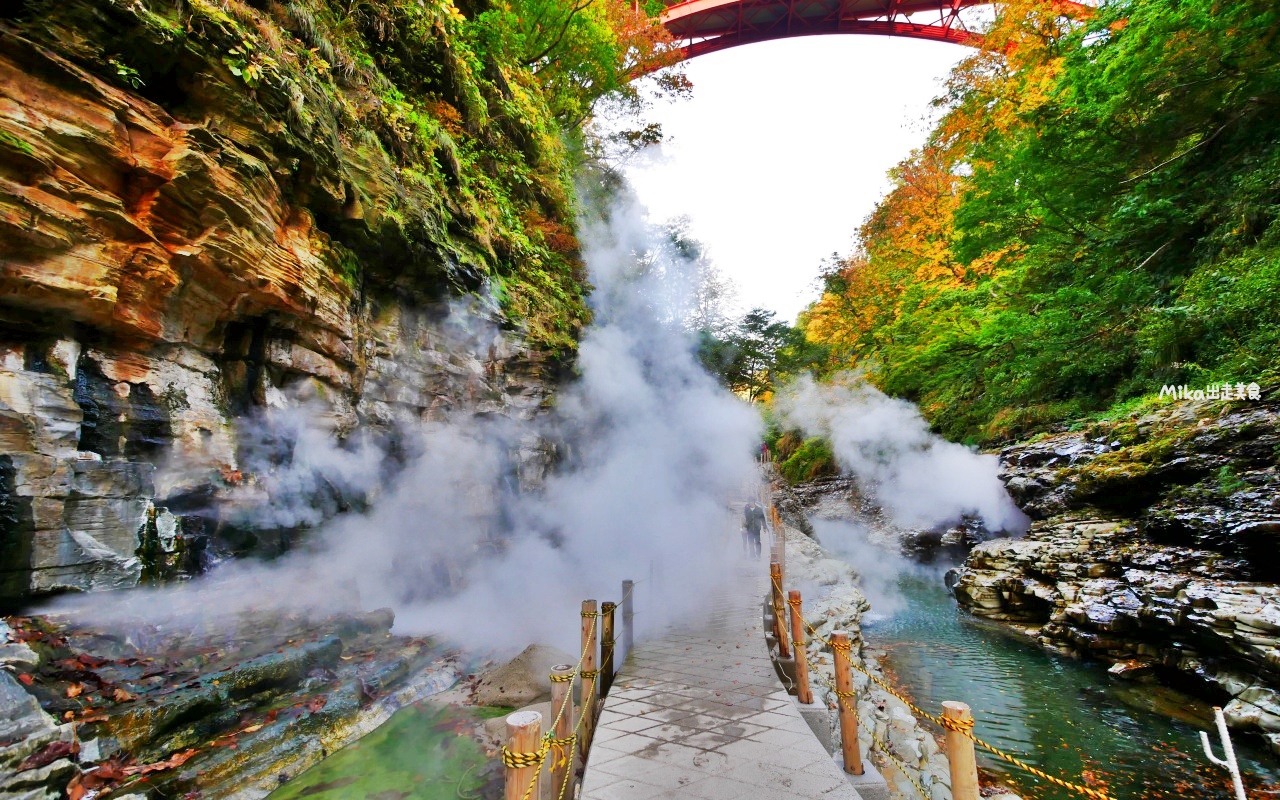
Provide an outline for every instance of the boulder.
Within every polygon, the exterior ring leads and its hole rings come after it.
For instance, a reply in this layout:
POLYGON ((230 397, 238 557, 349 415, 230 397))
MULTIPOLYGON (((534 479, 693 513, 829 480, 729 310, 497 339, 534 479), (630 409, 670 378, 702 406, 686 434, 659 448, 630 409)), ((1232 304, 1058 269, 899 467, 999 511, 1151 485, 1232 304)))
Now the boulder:
POLYGON ((473 700, 477 705, 519 707, 550 698, 551 684, 549 677, 552 667, 559 664, 577 664, 577 658, 551 647, 535 644, 528 647, 514 659, 482 675, 474 691, 473 700))

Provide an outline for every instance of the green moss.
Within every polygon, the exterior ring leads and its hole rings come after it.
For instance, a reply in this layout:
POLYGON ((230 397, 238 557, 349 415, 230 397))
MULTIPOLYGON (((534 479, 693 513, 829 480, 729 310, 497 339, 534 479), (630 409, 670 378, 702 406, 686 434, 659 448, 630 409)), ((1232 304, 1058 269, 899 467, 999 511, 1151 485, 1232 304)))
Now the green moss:
POLYGON ((30 143, 4 130, 0 130, 0 147, 8 148, 29 156, 34 154, 34 149, 30 143))
POLYGON ((496 759, 488 758, 478 744, 458 729, 468 722, 454 709, 423 703, 400 710, 388 722, 355 743, 339 751, 269 795, 270 800, 292 800, 303 797, 336 800, 360 798, 394 798, 398 800, 456 800, 461 797, 494 796, 496 774, 501 769, 496 759))
POLYGON ((779 467, 779 471, 786 480, 793 484, 837 473, 837 467, 834 455, 828 443, 820 437, 812 437, 804 441, 779 467))
MULTIPOLYGON (((352 5, 338 0, 292 0, 286 3, 254 4, 232 0, 193 0, 181 5, 159 0, 114 5, 108 14, 86 0, 44 4, 21 23, 24 32, 113 82, 156 102, 179 118, 202 117, 227 121, 207 134, 226 159, 244 150, 280 177, 286 202, 309 209, 319 230, 337 245, 334 271, 348 287, 389 285, 431 301, 448 292, 477 291, 499 275, 506 289, 501 306, 511 326, 524 331, 533 346, 556 352, 572 351, 587 314, 582 266, 571 230, 577 211, 572 179, 574 160, 541 86, 529 70, 498 49, 478 56, 480 28, 451 4, 397 0, 352 5)), ((0 134, 0 145, 30 154, 31 146, 10 134, 0 134)))
POLYGON ((1172 459, 1179 447, 1195 434, 1194 429, 1173 428, 1156 431, 1148 441, 1103 454, 1079 466, 1068 470, 1077 477, 1079 488, 1084 495, 1099 495, 1123 491, 1140 483, 1150 476, 1160 467, 1172 459))

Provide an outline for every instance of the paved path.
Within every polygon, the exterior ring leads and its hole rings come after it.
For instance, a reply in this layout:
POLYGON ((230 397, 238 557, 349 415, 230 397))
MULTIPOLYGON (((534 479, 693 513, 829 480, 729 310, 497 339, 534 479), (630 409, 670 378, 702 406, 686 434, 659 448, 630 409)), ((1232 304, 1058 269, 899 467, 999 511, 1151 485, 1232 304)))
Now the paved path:
POLYGON ((670 631, 660 639, 638 643, 619 674, 602 712, 590 752, 580 799, 585 800, 650 800, 657 797, 699 800, 790 800, 820 798, 832 800, 861 800, 811 731, 784 690, 771 664, 762 631, 762 604, 769 580, 755 564, 727 591, 697 628, 670 631))

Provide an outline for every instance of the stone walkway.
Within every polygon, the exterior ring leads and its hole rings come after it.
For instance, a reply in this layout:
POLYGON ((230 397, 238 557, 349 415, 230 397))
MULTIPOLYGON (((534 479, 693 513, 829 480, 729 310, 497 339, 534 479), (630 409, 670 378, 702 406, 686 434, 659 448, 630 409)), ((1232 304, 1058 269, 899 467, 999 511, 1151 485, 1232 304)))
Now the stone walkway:
POLYGON ((690 798, 696 800, 794 800, 798 798, 861 799, 812 732, 781 685, 767 652, 762 626, 762 605, 769 582, 760 565, 752 565, 708 611, 708 617, 695 629, 672 630, 659 639, 638 643, 617 677, 602 712, 590 752, 581 793, 581 800, 650 800, 654 798, 690 798))

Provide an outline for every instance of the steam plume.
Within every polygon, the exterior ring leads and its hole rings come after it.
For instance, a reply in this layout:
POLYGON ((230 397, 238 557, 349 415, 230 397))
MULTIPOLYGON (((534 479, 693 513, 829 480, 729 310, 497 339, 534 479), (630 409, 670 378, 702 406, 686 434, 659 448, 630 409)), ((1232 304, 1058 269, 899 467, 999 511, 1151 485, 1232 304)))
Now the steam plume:
MULTIPOLYGON (((456 415, 441 422, 400 424, 394 472, 385 446, 369 437, 339 446, 310 413, 279 411, 261 421, 263 452, 282 439, 294 443, 291 466, 268 471, 256 487, 269 501, 249 511, 270 524, 317 524, 322 514, 311 506, 318 483, 368 499, 367 509, 342 513, 312 533, 307 546, 271 564, 228 562, 208 577, 177 587, 126 592, 110 603, 68 601, 62 605, 95 625, 127 626, 138 620, 184 626, 232 625, 242 613, 320 614, 362 606, 395 608, 399 632, 443 635, 467 647, 516 651, 532 640, 574 649, 577 604, 586 597, 617 600, 622 579, 640 579, 641 634, 703 602, 735 559, 738 510, 728 502, 756 478, 753 457, 761 423, 751 408, 721 388, 699 365, 681 325, 690 267, 655 245, 640 208, 627 202, 583 229, 584 252, 596 288, 592 300, 597 322, 583 335, 578 364, 581 376, 559 394, 555 415, 533 421, 456 415), (533 440, 559 442, 570 456, 539 493, 520 494, 511 483, 512 453, 533 440)), ((477 340, 492 335, 492 323, 478 316, 471 319, 477 340)))
POLYGON ((887 396, 857 375, 847 374, 822 385, 805 375, 781 395, 777 404, 783 420, 809 435, 827 438, 842 469, 849 472, 899 527, 930 528, 957 523, 965 515, 979 516, 991 531, 1024 533, 1028 521, 1012 501, 998 477, 998 459, 935 436, 914 404, 887 396))

